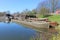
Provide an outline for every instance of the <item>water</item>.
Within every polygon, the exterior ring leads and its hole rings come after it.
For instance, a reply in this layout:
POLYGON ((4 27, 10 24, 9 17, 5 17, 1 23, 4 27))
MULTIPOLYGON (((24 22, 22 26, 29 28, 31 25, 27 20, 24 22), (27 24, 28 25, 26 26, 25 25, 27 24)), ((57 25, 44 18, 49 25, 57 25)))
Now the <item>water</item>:
POLYGON ((30 40, 30 38, 34 35, 35 35, 36 32, 34 32, 36 31, 28 28, 26 28, 22 25, 19 25, 15 23, 6 23, 0 22, 0 40, 30 40))

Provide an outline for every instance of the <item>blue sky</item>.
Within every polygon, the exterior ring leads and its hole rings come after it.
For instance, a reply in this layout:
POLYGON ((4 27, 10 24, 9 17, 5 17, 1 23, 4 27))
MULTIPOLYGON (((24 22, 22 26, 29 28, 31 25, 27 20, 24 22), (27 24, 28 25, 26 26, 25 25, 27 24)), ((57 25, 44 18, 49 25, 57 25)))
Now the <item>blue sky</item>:
POLYGON ((15 12, 19 12, 17 11, 21 12, 26 9, 32 10, 33 9, 37 7, 38 3, 44 1, 42 0, 0 0, 0 12, 3 11, 1 12, 6 11, 10 11, 11 13, 15 12))

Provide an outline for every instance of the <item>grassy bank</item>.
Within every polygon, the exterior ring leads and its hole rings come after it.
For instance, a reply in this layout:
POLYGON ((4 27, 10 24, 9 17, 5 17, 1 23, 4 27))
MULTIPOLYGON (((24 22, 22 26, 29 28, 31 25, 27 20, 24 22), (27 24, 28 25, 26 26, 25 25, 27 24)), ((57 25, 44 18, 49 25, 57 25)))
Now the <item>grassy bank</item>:
MULTIPOLYGON (((46 17, 47 18, 51 21, 54 22, 58 22, 60 24, 60 15, 54 15, 46 17)), ((52 35, 54 36, 49 40, 53 40, 51 39, 56 40, 60 40, 60 25, 57 27, 56 26, 56 30, 58 30, 59 34, 56 36, 52 35)), ((41 18, 40 15, 39 18, 41 18)))
POLYGON ((59 23, 60 21, 60 15, 53 15, 48 17, 47 18, 51 21, 55 21, 59 23))
MULTIPOLYGON (((51 21, 54 22, 58 22, 60 24, 60 15, 55 15, 57 14, 51 16, 45 17, 47 18, 51 21)), ((60 25, 57 27, 55 28, 59 30, 60 30, 60 25)), ((39 18, 41 18, 40 16, 39 18)))
MULTIPOLYGON (((51 21, 53 21, 60 22, 60 15, 55 15, 57 14, 51 16, 45 17, 47 18, 51 21)), ((41 15, 39 16, 37 17, 39 18, 43 18, 45 16, 41 15)))

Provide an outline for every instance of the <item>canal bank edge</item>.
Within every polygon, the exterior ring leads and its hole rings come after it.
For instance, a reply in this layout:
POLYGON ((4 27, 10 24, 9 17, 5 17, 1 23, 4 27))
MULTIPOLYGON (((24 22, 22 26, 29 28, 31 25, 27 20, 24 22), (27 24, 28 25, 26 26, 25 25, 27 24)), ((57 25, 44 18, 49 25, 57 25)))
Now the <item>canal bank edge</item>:
POLYGON ((22 21, 16 20, 12 20, 12 22, 14 22, 18 24, 22 24, 23 25, 28 27, 26 28, 32 28, 38 31, 43 30, 44 31, 48 31, 49 25, 48 23, 48 26, 45 22, 44 27, 43 26, 41 27, 39 23, 39 25, 32 23, 31 25, 31 22, 22 21), (46 25, 45 26, 45 24, 46 24, 46 25), (47 26, 47 27, 46 28, 46 26, 47 26))

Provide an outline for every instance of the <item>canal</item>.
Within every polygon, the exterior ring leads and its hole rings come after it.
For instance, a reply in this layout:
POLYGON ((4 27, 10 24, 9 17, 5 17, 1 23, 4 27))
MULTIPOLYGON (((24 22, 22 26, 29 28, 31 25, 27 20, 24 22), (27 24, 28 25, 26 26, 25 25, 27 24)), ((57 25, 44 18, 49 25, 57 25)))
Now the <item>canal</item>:
POLYGON ((22 25, 20 25, 16 23, 8 23, 0 22, 0 40, 30 40, 32 36, 34 36, 36 32, 35 30, 27 28, 22 25))
POLYGON ((12 22, 14 23, 10 22, 11 23, 0 22, 0 40, 51 40, 49 39, 54 40, 54 39, 57 40, 56 38, 59 37, 60 35, 59 33, 59 36, 57 36, 58 32, 55 30, 54 30, 50 29, 52 30, 40 29, 41 32, 38 31, 31 28, 29 28, 23 25, 19 24, 12 22))

